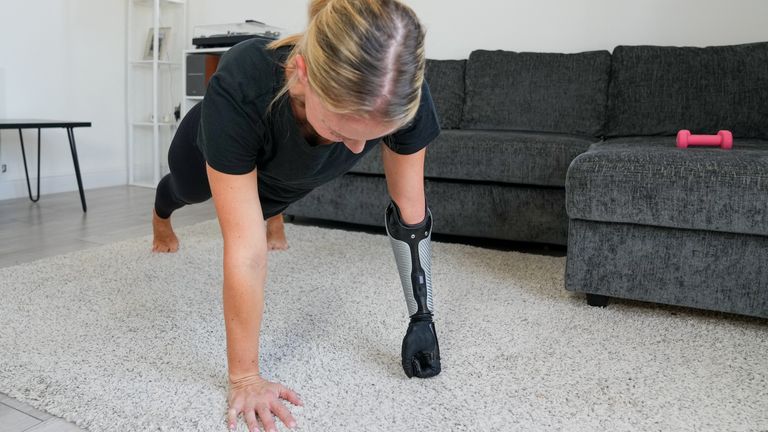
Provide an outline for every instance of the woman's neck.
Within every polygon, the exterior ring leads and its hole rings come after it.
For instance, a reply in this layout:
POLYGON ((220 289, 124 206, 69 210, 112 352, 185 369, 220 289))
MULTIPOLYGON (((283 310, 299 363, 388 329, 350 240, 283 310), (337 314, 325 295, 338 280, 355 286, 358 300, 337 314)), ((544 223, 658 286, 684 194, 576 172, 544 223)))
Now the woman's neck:
MULTIPOLYGON (((333 142, 320 137, 307 120, 306 112, 305 97, 303 90, 300 85, 295 84, 288 90, 289 96, 289 100, 293 115, 302 134, 307 141, 311 144, 330 144, 333 142)), ((290 79, 289 71, 290 70, 286 69, 286 79, 290 79)))

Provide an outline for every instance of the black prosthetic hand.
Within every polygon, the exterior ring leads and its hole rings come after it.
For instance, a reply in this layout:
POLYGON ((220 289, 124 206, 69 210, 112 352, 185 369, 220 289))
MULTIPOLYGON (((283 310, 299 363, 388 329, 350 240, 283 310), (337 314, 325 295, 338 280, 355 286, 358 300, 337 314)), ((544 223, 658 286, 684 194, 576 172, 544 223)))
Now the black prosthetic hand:
POLYGON ((410 378, 415 376, 421 378, 427 378, 435 376, 439 374, 441 370, 439 348, 437 336, 431 314, 426 314, 419 316, 419 314, 412 316, 402 345, 402 365, 406 375, 410 378))
POLYGON ((399 209, 393 201, 386 210, 385 225, 391 241, 409 312, 410 322, 402 346, 402 364, 407 377, 429 378, 440 373, 440 359, 438 341, 432 317, 433 313, 433 306, 431 284, 431 238, 432 220, 431 213, 427 207, 425 220, 415 225, 406 225, 402 220, 399 209))

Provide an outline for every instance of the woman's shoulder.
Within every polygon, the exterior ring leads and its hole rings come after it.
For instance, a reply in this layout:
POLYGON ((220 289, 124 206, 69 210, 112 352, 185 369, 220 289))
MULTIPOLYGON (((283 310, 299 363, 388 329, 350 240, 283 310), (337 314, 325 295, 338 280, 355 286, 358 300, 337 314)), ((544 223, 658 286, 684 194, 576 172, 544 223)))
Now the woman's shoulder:
POLYGON ((270 63, 274 63, 275 57, 275 50, 268 48, 263 40, 254 38, 239 43, 233 46, 222 55, 221 65, 234 64, 247 64, 251 66, 255 66, 266 65, 270 63))
POLYGON ((273 94, 274 88, 282 83, 283 77, 283 49, 274 50, 266 47, 263 41, 255 39, 249 39, 232 47, 222 55, 215 75, 221 84, 231 86, 248 99, 273 94))

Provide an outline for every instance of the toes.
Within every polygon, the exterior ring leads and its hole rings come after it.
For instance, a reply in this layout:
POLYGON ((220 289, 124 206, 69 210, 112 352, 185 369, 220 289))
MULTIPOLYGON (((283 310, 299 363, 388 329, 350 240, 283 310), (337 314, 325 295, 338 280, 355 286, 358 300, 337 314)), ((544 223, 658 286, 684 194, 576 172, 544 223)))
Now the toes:
POLYGON ((287 243, 277 242, 272 242, 268 243, 268 250, 286 250, 288 249, 288 245, 287 243))
POLYGON ((178 251, 178 246, 171 246, 167 245, 157 244, 158 245, 153 245, 152 250, 153 253, 174 253, 178 251))

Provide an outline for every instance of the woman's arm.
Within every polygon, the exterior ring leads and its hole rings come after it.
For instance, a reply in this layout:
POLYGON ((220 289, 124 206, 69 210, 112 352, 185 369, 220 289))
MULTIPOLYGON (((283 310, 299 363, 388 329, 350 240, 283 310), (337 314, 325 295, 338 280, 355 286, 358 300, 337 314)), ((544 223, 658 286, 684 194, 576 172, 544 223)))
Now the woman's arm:
POLYGON ((431 273, 431 241, 432 219, 426 204, 424 186, 424 163, 426 148, 410 155, 400 155, 383 145, 383 160, 389 194, 393 202, 387 209, 385 217, 387 232, 390 237, 410 316, 410 323, 402 344, 402 364, 404 371, 408 377, 428 378, 439 374, 441 370, 439 347, 435 328, 432 318, 434 312, 432 298, 431 273))
POLYGON ((417 224, 424 220, 426 213, 424 183, 424 164, 426 148, 409 155, 402 155, 394 152, 387 145, 381 145, 383 162, 389 195, 399 208, 404 222, 408 224, 417 224))
POLYGON ((208 166, 207 173, 220 225, 224 243, 224 275, 223 302, 227 341, 229 376, 232 381, 246 376, 259 374, 259 333, 263 313, 264 287, 266 277, 267 255, 266 236, 261 207, 258 195, 256 170, 244 175, 230 175, 219 172, 208 166))
POLYGON ((241 412, 250 430, 257 430, 259 418, 267 430, 276 430, 273 414, 290 427, 295 427, 296 422, 290 412, 279 400, 285 399, 296 405, 302 404, 297 394, 283 385, 267 381, 260 376, 259 359, 259 336, 264 307, 264 289, 267 265, 267 249, 265 225, 258 195, 256 170, 244 175, 230 175, 219 172, 207 165, 207 173, 224 241, 224 274, 223 303, 227 342, 228 371, 230 384, 228 418, 231 430, 235 428, 238 416, 241 412))

